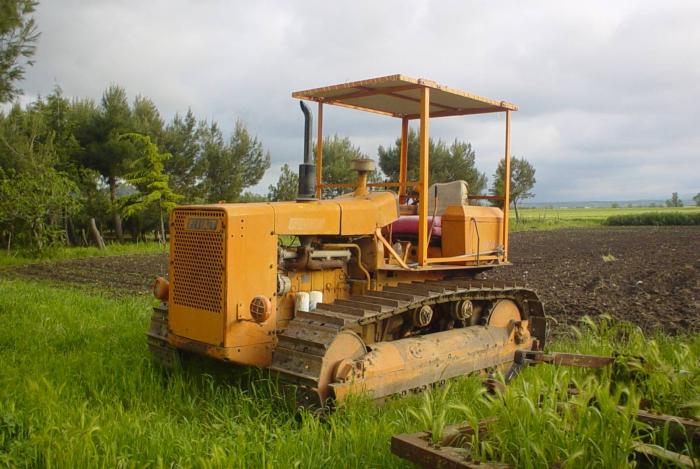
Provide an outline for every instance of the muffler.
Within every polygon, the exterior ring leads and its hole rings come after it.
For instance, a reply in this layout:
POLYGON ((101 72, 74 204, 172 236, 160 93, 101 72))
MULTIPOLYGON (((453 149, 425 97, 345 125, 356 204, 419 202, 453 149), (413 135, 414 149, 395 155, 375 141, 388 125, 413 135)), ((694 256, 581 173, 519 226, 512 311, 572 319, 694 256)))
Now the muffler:
POLYGON ((300 101, 300 106, 305 118, 304 135, 304 157, 303 162, 299 166, 299 180, 297 201, 308 201, 316 199, 316 170, 313 162, 312 147, 312 130, 313 118, 310 110, 303 101, 300 101))

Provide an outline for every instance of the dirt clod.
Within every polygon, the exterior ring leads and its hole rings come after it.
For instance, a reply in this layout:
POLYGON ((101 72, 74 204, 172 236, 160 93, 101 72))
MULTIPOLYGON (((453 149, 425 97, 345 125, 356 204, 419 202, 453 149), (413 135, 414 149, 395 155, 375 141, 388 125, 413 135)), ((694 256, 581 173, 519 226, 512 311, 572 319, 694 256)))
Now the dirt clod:
POLYGON ((559 324, 574 323, 583 315, 608 314, 613 317, 630 321, 649 331, 660 329, 671 333, 700 331, 700 227, 620 227, 620 228, 586 229, 516 233, 512 235, 510 259, 514 266, 494 270, 486 274, 487 278, 521 281, 538 292, 545 304, 546 313, 556 318, 559 324))

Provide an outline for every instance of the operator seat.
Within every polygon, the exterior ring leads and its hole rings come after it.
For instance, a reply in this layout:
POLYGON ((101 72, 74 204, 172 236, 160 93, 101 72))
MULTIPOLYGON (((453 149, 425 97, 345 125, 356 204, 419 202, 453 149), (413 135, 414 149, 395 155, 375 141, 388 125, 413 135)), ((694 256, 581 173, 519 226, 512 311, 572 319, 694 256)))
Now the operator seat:
MULTIPOLYGON (((466 181, 460 180, 443 183, 436 183, 430 186, 428 193, 428 226, 432 225, 431 241, 440 239, 442 234, 441 225, 441 217, 449 205, 468 205, 468 187, 466 181), (433 214, 435 214, 435 219, 433 223, 433 214), (436 193, 437 195, 437 208, 436 205, 436 193)), ((418 234, 419 216, 415 214, 401 215, 392 225, 392 233, 395 237, 411 239, 416 239, 418 234)), ((410 213, 415 206, 402 206, 400 212, 403 213, 410 213)))

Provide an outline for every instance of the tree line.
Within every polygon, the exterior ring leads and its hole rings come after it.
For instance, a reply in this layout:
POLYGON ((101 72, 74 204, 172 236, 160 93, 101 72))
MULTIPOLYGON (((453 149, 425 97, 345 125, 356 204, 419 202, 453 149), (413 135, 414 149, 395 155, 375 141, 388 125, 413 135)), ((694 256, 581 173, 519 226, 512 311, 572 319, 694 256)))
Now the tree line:
POLYGON ((85 243, 84 231, 93 217, 103 230, 109 230, 118 241, 124 239, 126 231, 134 239, 140 239, 149 231, 164 231, 162 216, 177 203, 211 203, 223 200, 236 201, 242 198, 246 189, 258 183, 270 165, 270 154, 264 151, 261 141, 250 134, 243 122, 237 121, 230 136, 226 137, 216 122, 196 118, 191 109, 165 122, 151 99, 139 96, 130 102, 123 87, 112 85, 107 88, 99 102, 88 99, 67 99, 58 87, 48 96, 39 98, 25 107, 15 104, 6 113, 0 113, 0 229, 5 245, 15 243, 41 250, 48 245, 59 243, 73 245, 85 243))
MULTIPOLYGON (((135 240, 145 239, 147 232, 165 241, 167 213, 178 203, 199 204, 209 203, 293 200, 296 196, 298 181, 296 171, 284 164, 277 183, 269 186, 266 196, 247 190, 260 182, 272 162, 260 139, 250 133, 242 121, 237 120, 230 135, 226 136, 217 122, 197 118, 191 110, 166 121, 150 99, 141 95, 130 101, 125 89, 115 84, 107 87, 100 99, 67 98, 58 86, 50 94, 24 106, 16 103, 0 113, 0 240, 8 251, 15 246, 41 251, 52 245, 104 244, 102 232, 121 242, 128 236, 135 240)), ((18 86, 32 60, 39 34, 33 15, 38 2, 34 0, 9 0, 2 4, 0 19, 0 105, 10 103, 23 93, 18 86)), ((486 190, 487 177, 475 168, 475 154, 470 143, 456 140, 451 144, 430 139, 431 160, 430 183, 460 179, 467 180, 471 194, 486 190)), ((346 137, 334 136, 325 137, 323 148, 324 168, 323 183, 350 184, 356 179, 350 163, 354 159, 368 157, 346 137)), ((374 174, 371 181, 398 180, 400 140, 377 150, 382 175, 374 174)), ((531 196, 535 169, 519 171, 518 160, 514 159, 514 180, 520 178, 525 185, 514 183, 511 197, 517 207, 517 200, 531 196)), ((417 179, 419 147, 417 134, 411 129, 408 142, 409 180, 417 179)), ((497 193, 502 185, 503 161, 495 174, 491 193, 497 193)), ((324 189, 324 197, 337 196, 343 189, 324 189)))
MULTIPOLYGON (((138 96, 130 101, 124 88, 111 84, 99 100, 66 98, 58 86, 51 94, 23 107, 17 103, 0 115, 0 236, 8 250, 13 244, 39 250, 55 244, 76 245, 88 243, 94 230, 106 233, 118 242, 128 237, 134 240, 144 239, 148 232, 165 239, 167 212, 178 203, 197 204, 205 203, 295 200, 298 182, 296 170, 285 164, 276 183, 269 186, 267 194, 254 194, 247 189, 260 182, 272 162, 260 139, 251 134, 243 122, 237 119, 230 135, 226 136, 217 122, 197 118, 191 110, 165 121, 154 103, 146 97, 138 96)), ((430 139, 430 183, 459 179, 466 180, 471 194, 486 191, 487 177, 475 167, 475 153, 470 143, 458 140, 451 143, 430 139)), ((355 158, 369 158, 349 138, 336 135, 324 138, 324 183, 351 183, 356 179, 350 163, 355 158)), ((373 175, 373 181, 398 179, 400 144, 398 138, 392 145, 378 147, 378 159, 382 174, 373 175)), ((534 169, 526 161, 515 158, 513 162, 513 202, 533 195, 529 191, 534 183, 534 169), (518 190, 518 180, 526 181, 525 190, 518 190)), ((409 180, 417 179, 419 147, 417 134, 411 128, 408 141, 409 180)), ((491 193, 501 193, 503 163, 495 173, 491 193)), ((341 194, 342 189, 325 189, 324 197, 341 194)))

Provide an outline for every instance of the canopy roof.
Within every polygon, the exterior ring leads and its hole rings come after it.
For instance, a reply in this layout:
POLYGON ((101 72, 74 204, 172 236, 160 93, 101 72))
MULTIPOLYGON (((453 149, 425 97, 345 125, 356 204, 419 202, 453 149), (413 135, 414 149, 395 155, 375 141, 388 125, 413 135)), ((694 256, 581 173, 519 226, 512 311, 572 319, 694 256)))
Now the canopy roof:
POLYGON ((430 88, 430 117, 452 116, 517 110, 517 106, 507 102, 490 99, 438 84, 429 80, 412 78, 399 74, 295 92, 291 96, 300 99, 315 101, 397 117, 415 119, 420 117, 420 107, 421 89, 425 87, 430 88))

